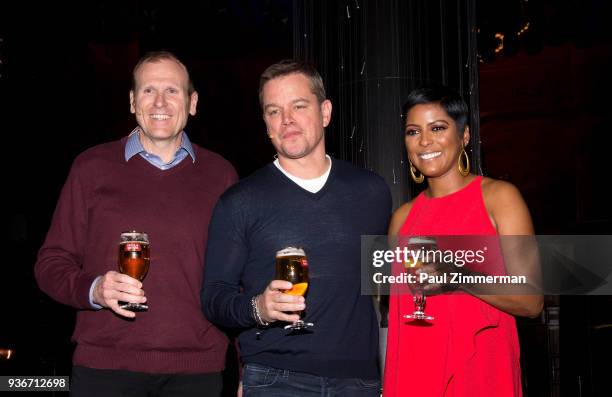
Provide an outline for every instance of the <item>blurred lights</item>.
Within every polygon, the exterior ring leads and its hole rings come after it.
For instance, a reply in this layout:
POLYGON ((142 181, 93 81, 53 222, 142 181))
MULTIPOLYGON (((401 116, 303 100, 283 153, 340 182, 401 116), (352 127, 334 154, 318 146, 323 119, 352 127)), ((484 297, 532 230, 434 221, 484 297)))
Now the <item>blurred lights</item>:
POLYGON ((504 34, 500 33, 497 33, 493 36, 498 40, 498 44, 494 51, 497 54, 501 52, 503 50, 504 46, 504 34))
POLYGON ((11 359, 12 356, 14 352, 12 349, 8 349, 0 348, 0 359, 8 360, 11 359))
MULTIPOLYGON (((495 38, 497 42, 497 46, 494 50, 495 54, 498 54, 502 52, 504 48, 504 40, 505 36, 503 33, 497 32, 499 33, 495 33, 494 38, 495 38)), ((530 23, 527 23, 515 34, 519 37, 529 30, 530 23)))

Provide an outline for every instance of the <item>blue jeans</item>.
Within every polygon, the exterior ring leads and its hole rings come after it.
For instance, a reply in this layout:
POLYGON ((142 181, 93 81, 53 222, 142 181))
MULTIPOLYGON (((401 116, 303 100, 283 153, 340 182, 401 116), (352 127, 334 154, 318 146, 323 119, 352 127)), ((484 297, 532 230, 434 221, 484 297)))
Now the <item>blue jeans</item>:
POLYGON ((257 364, 248 364, 244 367, 243 376, 243 397, 303 397, 381 397, 381 385, 378 379, 367 380, 355 378, 329 378, 298 372, 273 368, 257 364))

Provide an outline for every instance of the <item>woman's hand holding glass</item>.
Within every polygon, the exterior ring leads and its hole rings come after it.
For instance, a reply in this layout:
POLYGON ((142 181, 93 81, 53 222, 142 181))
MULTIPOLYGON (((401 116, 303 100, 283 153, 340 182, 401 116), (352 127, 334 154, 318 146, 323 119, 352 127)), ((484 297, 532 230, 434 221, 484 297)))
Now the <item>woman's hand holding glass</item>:
POLYGON ((452 263, 448 263, 441 261, 433 261, 431 262, 425 262, 417 271, 417 278, 421 277, 423 279, 422 288, 424 294, 428 296, 436 295, 456 290, 458 286, 456 283, 452 283, 453 277, 453 273, 457 272, 459 268, 452 263))

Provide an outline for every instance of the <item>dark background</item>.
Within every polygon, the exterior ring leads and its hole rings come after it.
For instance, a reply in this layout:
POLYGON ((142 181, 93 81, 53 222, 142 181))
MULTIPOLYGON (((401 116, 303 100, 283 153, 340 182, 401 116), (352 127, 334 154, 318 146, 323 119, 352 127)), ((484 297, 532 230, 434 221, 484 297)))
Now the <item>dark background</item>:
MULTIPOLYGON (((145 1, 98 0, 69 4, 61 2, 1 2, 0 9, 0 128, 5 144, 3 203, 7 246, 0 298, 0 344, 17 350, 14 360, 0 363, 0 375, 69 375, 74 311, 52 301, 38 290, 31 271, 73 157, 88 147, 125 136, 135 125, 128 101, 132 66, 145 51, 162 48, 176 52, 188 65, 200 96, 197 116, 186 127, 191 140, 228 158, 243 178, 272 159, 273 151, 266 137, 257 98, 258 76, 269 64, 297 53, 313 60, 323 73, 334 105, 334 117, 327 133, 330 153, 381 173, 392 187, 399 185, 396 204, 407 199, 415 188, 382 160, 394 157, 401 168, 404 148, 392 140, 365 139, 368 157, 363 154, 363 143, 350 140, 352 120, 362 117, 365 106, 353 106, 353 98, 370 100, 375 112, 385 105, 364 94, 373 80, 344 84, 343 75, 335 71, 340 60, 320 55, 336 51, 347 56, 342 63, 358 77, 364 69, 359 56, 367 49, 382 48, 389 42, 377 36, 385 29, 359 30, 373 14, 399 28, 395 31, 413 45, 424 38, 414 36, 413 23, 426 25, 427 1, 388 1, 414 16, 408 21, 395 14, 374 14, 375 1, 339 1, 334 6, 344 14, 324 10, 330 2, 289 0, 145 1), (306 32, 319 32, 323 45, 310 53, 301 46, 306 32), (360 26, 355 19, 369 5, 369 14, 363 13, 360 26), (305 15, 322 17, 310 21, 305 15), (344 8, 352 11, 348 20, 344 8)), ((524 194, 539 234, 610 234, 612 214, 608 199, 612 78, 611 2, 603 0, 473 0, 476 12, 478 90, 480 123, 480 157, 484 174, 514 182, 524 194)), ((612 336, 611 297, 549 297, 541 319, 519 321, 526 395, 540 396, 612 395, 607 380, 612 336)), ((433 71, 436 65, 424 65, 417 50, 407 61, 433 71)), ((378 135, 381 126, 370 123, 366 128, 378 135)), ((459 62, 454 54, 446 63, 459 62)), ((366 73, 375 67, 369 62, 366 73)))
POLYGON ((166 49, 174 52, 186 62, 200 96, 197 115, 188 122, 187 131, 193 142, 222 154, 245 176, 270 161, 274 152, 266 136, 257 96, 259 74, 270 64, 292 56, 292 1, 156 1, 110 1, 73 2, 0 2, 0 51, 1 57, 0 98, 1 110, 0 131, 7 138, 4 179, 4 211, 9 257, 5 259, 4 286, 0 291, 0 347, 12 347, 17 353, 9 363, 0 361, 0 374, 35 375, 70 375, 72 346, 70 338, 74 324, 74 310, 55 302, 39 291, 33 277, 33 267, 37 251, 43 241, 60 191, 75 156, 86 148, 125 136, 137 125, 128 110, 132 68, 142 54, 150 50, 166 49))

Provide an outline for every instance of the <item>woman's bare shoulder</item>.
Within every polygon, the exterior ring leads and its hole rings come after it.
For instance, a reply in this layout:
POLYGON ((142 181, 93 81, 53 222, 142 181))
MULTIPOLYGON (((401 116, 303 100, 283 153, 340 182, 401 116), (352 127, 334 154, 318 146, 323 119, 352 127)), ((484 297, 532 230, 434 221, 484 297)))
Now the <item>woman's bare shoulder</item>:
POLYGON ((485 206, 499 234, 529 234, 533 233, 533 227, 527 206, 518 188, 509 182, 485 177, 482 182, 482 189, 485 206))
POLYGON ((508 201, 512 202, 517 200, 522 201, 522 196, 516 186, 509 182, 502 180, 487 177, 483 177, 481 186, 482 186, 483 197, 488 207, 489 205, 494 206, 499 203, 500 204, 508 201))

